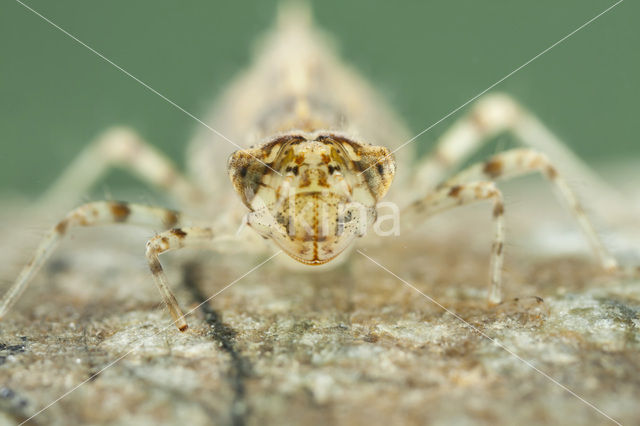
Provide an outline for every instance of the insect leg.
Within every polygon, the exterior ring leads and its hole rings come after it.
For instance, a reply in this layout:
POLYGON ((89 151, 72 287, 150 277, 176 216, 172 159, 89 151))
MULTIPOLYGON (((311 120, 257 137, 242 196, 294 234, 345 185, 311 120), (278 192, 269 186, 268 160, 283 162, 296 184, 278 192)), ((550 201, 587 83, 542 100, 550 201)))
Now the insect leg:
POLYGON ((185 331, 188 327, 183 314, 173 294, 170 289, 166 275, 158 258, 159 254, 176 249, 187 247, 202 247, 216 249, 216 243, 215 234, 211 228, 191 227, 185 228, 175 228, 164 232, 154 237, 147 242, 146 247, 146 255, 150 270, 163 299, 167 306, 174 321, 174 323, 180 331, 185 331))
POLYGON ((460 206, 484 200, 492 200, 493 204, 492 216, 495 228, 495 234, 491 252, 490 275, 490 284, 488 294, 488 299, 491 304, 496 304, 501 302, 502 271, 505 227, 504 226, 504 207, 502 195, 493 182, 481 181, 475 182, 462 183, 458 185, 442 187, 423 198, 416 201, 407 207, 402 215, 402 226, 407 230, 418 224, 418 220, 422 221, 429 217, 450 209, 460 206))
POLYGON ((479 180, 495 180, 506 179, 533 172, 539 172, 544 176, 558 189, 588 240, 595 254, 605 269, 612 271, 617 269, 618 264, 605 247, 598 235, 575 194, 545 155, 536 151, 528 149, 515 149, 500 153, 492 157, 486 162, 473 165, 446 181, 443 186, 449 187, 463 183, 479 180))
POLYGON ((200 199, 200 192, 186 177, 181 174, 170 160, 131 130, 126 128, 113 128, 101 135, 90 144, 57 180, 40 201, 42 208, 50 210, 52 206, 66 207, 76 202, 79 197, 83 194, 111 167, 121 167, 129 170, 141 180, 165 191, 176 200, 189 205, 200 199))
POLYGON ((434 187, 494 136, 504 131, 511 133, 525 146, 545 153, 561 165, 565 173, 585 183, 585 188, 589 188, 590 195, 599 199, 607 198, 610 206, 621 201, 615 192, 605 184, 556 136, 538 119, 509 95, 497 93, 484 96, 474 103, 470 112, 458 121, 440 137, 433 152, 418 164, 413 185, 419 193, 423 194, 434 187))
POLYGON ((84 227, 116 223, 127 223, 162 229, 168 229, 184 221, 179 212, 162 208, 119 202, 100 201, 86 204, 74 209, 52 229, 48 233, 38 247, 32 259, 23 269, 14 283, 0 301, 0 319, 5 315, 26 288, 33 277, 48 258, 64 235, 73 227, 82 226, 84 227))

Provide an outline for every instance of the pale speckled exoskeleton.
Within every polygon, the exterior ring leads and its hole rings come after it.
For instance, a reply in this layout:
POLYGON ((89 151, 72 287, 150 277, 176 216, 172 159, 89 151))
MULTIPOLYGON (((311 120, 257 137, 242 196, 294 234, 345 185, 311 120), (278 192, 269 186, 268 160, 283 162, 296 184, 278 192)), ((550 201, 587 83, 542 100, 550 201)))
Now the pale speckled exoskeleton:
POLYGON ((618 265, 605 249, 571 189, 545 155, 533 149, 562 151, 560 142, 536 119, 507 95, 491 94, 482 98, 440 138, 431 154, 416 162, 413 148, 408 130, 367 83, 338 59, 325 36, 312 26, 309 11, 289 6, 280 12, 276 27, 261 42, 252 66, 236 79, 215 107, 189 148, 188 159, 191 175, 185 176, 165 157, 130 130, 121 128, 111 129, 90 144, 45 197, 45 203, 72 203, 110 166, 126 167, 148 183, 164 189, 188 211, 202 210, 216 218, 209 226, 199 226, 185 214, 164 208, 121 202, 102 201, 89 203, 72 210, 49 233, 0 303, 0 317, 4 316, 60 240, 72 227, 122 223, 167 229, 147 242, 146 255, 153 278, 179 330, 187 330, 187 324, 169 285, 158 256, 167 251, 185 247, 203 247, 215 250, 264 251, 278 247, 296 261, 314 267, 324 263, 336 264, 348 257, 350 247, 373 225, 383 196, 400 208, 401 229, 407 230, 432 215, 458 206, 485 200, 491 201, 495 236, 492 244, 488 301, 493 304, 501 302, 501 274, 504 252, 503 196, 493 181, 531 172, 539 172, 558 188, 582 228, 603 267, 612 271, 618 265), (491 136, 510 130, 527 148, 505 151, 446 179, 452 172, 491 136), (247 225, 240 233, 235 230, 242 224, 247 225))

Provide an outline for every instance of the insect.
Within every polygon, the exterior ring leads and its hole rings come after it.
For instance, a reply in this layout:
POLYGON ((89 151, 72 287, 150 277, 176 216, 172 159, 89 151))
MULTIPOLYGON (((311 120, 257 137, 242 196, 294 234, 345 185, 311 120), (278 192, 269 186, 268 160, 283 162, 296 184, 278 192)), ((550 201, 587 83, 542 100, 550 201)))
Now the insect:
POLYGON ((256 252, 278 248, 297 262, 311 267, 342 262, 360 237, 386 220, 396 232, 406 232, 431 216, 467 204, 490 200, 495 233, 491 249, 488 300, 492 305, 501 302, 501 272, 504 254, 504 202, 495 181, 533 172, 541 173, 559 190, 585 234, 603 268, 615 271, 617 263, 604 247, 574 193, 546 155, 532 148, 560 146, 560 142, 534 117, 507 95, 491 94, 479 99, 467 114, 442 136, 431 154, 412 163, 415 156, 408 129, 379 96, 356 72, 341 62, 303 8, 288 6, 281 11, 276 27, 265 38, 251 68, 238 77, 212 111, 205 127, 189 145, 188 164, 192 173, 188 177, 179 172, 173 163, 129 129, 113 128, 94 141, 61 177, 46 199, 58 202, 76 199, 108 166, 125 166, 149 184, 162 188, 185 207, 185 212, 202 211, 213 212, 208 226, 201 226, 189 214, 164 208, 124 202, 102 201, 88 203, 69 212, 51 230, 0 303, 0 318, 4 316, 60 241, 72 228, 121 223, 166 229, 146 242, 146 256, 153 279, 179 330, 189 328, 158 258, 163 253, 188 246, 224 251, 225 247, 256 252), (527 148, 508 150, 450 176, 485 141, 505 130, 514 133, 527 148), (392 215, 380 214, 386 201, 392 215), (238 225, 246 225, 242 232, 236 232, 238 225))

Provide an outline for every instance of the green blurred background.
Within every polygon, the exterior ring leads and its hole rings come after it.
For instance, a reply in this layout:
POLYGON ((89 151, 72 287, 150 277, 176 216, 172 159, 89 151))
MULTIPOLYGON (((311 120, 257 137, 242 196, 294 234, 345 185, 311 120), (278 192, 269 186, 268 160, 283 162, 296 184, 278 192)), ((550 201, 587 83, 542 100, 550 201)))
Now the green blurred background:
MULTIPOLYGON (((342 56, 372 81, 406 119, 416 134, 614 3, 602 0, 546 1, 472 1, 388 2, 331 0, 312 2, 316 21, 339 41, 342 56)), ((199 124, 13 0, 3 0, 0 13, 0 192, 33 195, 42 192, 89 140, 112 124, 128 124, 182 164, 185 145, 199 124)), ((253 42, 273 22, 277 1, 236 2, 118 1, 63 1, 27 0, 27 4, 198 117, 202 116, 208 105, 238 71, 249 63, 253 42)), ((590 163, 640 158, 640 144, 636 130, 640 73, 638 3, 627 0, 495 88, 516 96, 590 163)), ((417 140, 424 152, 458 115, 454 115, 417 140)), ((113 172, 101 187, 116 187, 130 181, 113 172)))

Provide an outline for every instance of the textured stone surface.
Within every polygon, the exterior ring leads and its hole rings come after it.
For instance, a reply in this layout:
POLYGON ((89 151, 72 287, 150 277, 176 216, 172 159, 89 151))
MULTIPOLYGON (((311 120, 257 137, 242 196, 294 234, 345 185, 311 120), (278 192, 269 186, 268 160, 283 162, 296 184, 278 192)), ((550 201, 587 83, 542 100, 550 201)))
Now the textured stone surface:
MULTIPOLYGON (((189 332, 179 333, 171 324, 146 269, 142 248, 147 234, 122 225, 107 230, 78 230, 62 245, 9 316, 0 323, 0 424, 18 424, 79 384, 85 383, 33 419, 32 424, 369 424, 605 424, 610 420, 530 366, 537 368, 623 424, 640 424, 640 281, 607 277, 587 254, 572 248, 585 246, 572 225, 545 221, 545 214, 535 214, 542 222, 531 232, 511 220, 505 277, 507 298, 521 297, 492 310, 483 301, 488 264, 488 210, 481 207, 430 222, 421 233, 368 248, 366 253, 476 328, 475 331, 355 251, 349 264, 332 271, 315 274, 284 271, 273 261, 239 281, 191 315, 189 332), (505 346, 511 353, 483 336, 478 331, 505 346)), ((265 258, 213 255, 197 256, 192 252, 162 258, 183 308, 193 308, 265 258)), ((3 280, 7 285, 27 257, 39 233, 8 218, 3 228, 3 280), (12 239, 27 235, 24 247, 17 249, 12 239)))

